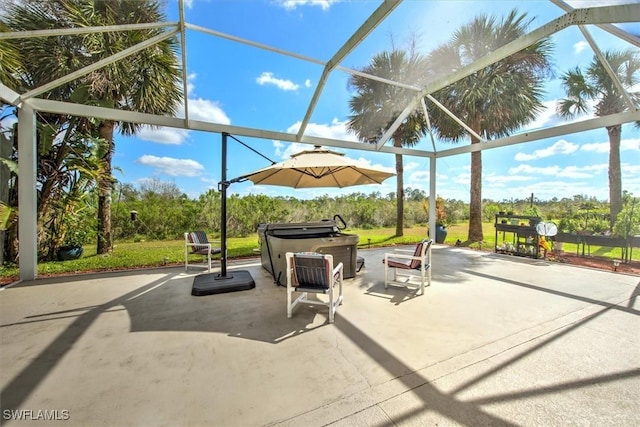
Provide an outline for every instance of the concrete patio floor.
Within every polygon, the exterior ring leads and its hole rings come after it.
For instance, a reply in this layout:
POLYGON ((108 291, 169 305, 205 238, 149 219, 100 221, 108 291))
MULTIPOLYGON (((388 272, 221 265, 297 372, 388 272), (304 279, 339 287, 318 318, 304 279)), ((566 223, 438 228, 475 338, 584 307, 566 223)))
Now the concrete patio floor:
POLYGON ((257 285, 253 290, 200 297, 190 296, 194 276, 203 270, 174 268, 42 279, 9 287, 0 292, 0 366, 2 425, 147 426, 283 426, 492 425, 552 426, 557 425, 638 426, 640 418, 640 277, 440 245, 433 250, 433 281, 423 297, 405 289, 383 287, 383 253, 389 249, 359 250, 367 262, 356 278, 345 280, 344 303, 337 311, 335 323, 329 325, 324 307, 299 307, 291 320, 286 317, 286 288, 276 286, 257 258, 228 264, 230 274, 236 269, 249 270, 257 285))

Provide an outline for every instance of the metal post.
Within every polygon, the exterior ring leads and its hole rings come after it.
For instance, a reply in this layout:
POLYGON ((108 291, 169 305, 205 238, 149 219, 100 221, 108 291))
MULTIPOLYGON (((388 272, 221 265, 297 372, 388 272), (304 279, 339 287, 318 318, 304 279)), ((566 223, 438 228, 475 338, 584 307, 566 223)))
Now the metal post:
POLYGON ((227 224, 227 208, 226 204, 228 183, 227 182, 227 167, 226 163, 227 157, 227 138, 229 134, 223 131, 222 136, 221 161, 221 179, 220 183, 221 199, 221 268, 220 277, 225 278, 227 275, 227 248, 226 244, 227 224))
POLYGON ((432 156, 429 160, 430 167, 429 190, 429 227, 430 233, 429 237, 435 244, 436 240, 436 201, 437 197, 436 192, 436 158, 432 156))
POLYGON ((37 275, 37 199, 36 190, 37 186, 36 173, 36 159, 37 155, 36 140, 36 112, 25 102, 18 110, 18 146, 19 152, 18 171, 19 175, 18 202, 20 211, 18 228, 19 238, 19 267, 21 280, 34 280, 37 275))

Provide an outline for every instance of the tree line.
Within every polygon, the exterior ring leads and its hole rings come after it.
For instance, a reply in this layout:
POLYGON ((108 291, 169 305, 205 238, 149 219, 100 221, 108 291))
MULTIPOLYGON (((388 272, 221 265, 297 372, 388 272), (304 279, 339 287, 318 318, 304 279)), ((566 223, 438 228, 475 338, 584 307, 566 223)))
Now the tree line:
MULTIPOLYGON (((138 185, 116 182, 112 195, 113 241, 168 240, 181 239, 186 231, 203 230, 213 236, 219 235, 221 226, 221 192, 212 189, 196 198, 190 198, 179 190, 175 183, 153 179, 138 185)), ((258 194, 238 195, 233 193, 227 197, 227 237, 244 237, 254 234, 260 224, 278 222, 315 222, 340 216, 344 219, 349 229, 395 228, 396 224, 396 194, 354 192, 349 194, 331 197, 325 194, 308 200, 281 196, 274 197, 258 194)), ((577 195, 570 198, 544 200, 525 198, 496 201, 483 200, 482 222, 493 222, 496 214, 501 211, 539 217, 547 221, 554 221, 562 231, 573 232, 588 230, 595 233, 611 233, 608 202, 583 195, 577 195)), ((56 217, 50 219, 39 240, 40 260, 55 259, 56 252, 61 246, 84 245, 95 242, 98 231, 96 216, 99 195, 96 188, 77 183, 78 178, 69 180, 70 189, 77 188, 62 196, 56 206, 56 217)), ((427 234, 429 219, 429 196, 423 189, 405 188, 404 227, 424 227, 427 234)), ((469 204, 461 200, 444 198, 437 196, 436 222, 445 226, 467 222, 470 215, 469 204)), ((614 234, 623 236, 640 233, 640 200, 625 192, 624 203, 614 234)), ((3 258, 8 261, 15 261, 17 253, 15 245, 8 244, 3 247, 3 258)))

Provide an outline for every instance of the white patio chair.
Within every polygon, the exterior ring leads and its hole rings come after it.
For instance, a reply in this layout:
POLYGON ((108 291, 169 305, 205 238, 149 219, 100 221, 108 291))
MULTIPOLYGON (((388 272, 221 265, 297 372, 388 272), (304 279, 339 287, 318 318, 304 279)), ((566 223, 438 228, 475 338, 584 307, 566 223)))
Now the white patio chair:
POLYGON ((287 316, 291 319, 293 309, 301 303, 327 306, 329 310, 329 323, 334 323, 334 316, 338 306, 343 303, 343 262, 338 263, 334 268, 332 255, 306 252, 298 253, 286 252, 287 276, 287 316), (327 295, 328 301, 315 299, 308 299, 308 293, 323 294, 327 295), (302 292, 294 301, 293 292, 302 292), (335 289, 336 284, 338 288, 338 295, 335 289))
POLYGON ((420 242, 414 250, 396 249, 391 253, 386 253, 383 261, 385 265, 385 289, 390 285, 397 286, 401 286, 413 289, 419 288, 421 294, 424 294, 426 282, 430 287, 431 281, 431 252, 432 240, 425 239, 420 242))
POLYGON ((189 254, 195 254, 203 256, 207 263, 208 272, 211 272, 212 259, 212 255, 221 254, 221 248, 217 247, 213 247, 211 242, 207 238, 206 233, 203 231, 184 232, 185 244, 185 271, 188 271, 188 265, 203 267, 203 264, 189 264, 189 254))

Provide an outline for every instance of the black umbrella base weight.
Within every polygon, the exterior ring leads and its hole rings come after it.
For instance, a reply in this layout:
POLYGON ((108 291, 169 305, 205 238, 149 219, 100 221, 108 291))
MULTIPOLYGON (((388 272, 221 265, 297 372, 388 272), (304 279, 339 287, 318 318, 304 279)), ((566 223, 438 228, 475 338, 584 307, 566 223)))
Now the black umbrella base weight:
POLYGON ((197 275, 194 279, 191 295, 195 296, 201 296, 224 293, 254 289, 256 283, 248 271, 234 271, 222 277, 219 273, 206 273, 197 275))

